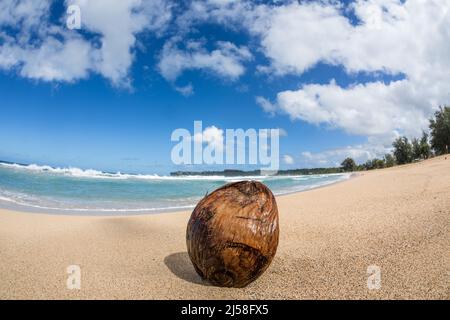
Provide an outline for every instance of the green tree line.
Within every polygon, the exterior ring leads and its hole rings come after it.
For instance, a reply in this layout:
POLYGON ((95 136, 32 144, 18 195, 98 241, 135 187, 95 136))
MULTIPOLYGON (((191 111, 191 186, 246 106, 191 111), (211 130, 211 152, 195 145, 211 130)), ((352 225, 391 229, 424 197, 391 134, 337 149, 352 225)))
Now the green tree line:
POLYGON ((393 143, 393 152, 387 154, 381 159, 376 158, 367 161, 366 163, 358 165, 352 158, 346 158, 341 164, 342 171, 356 171, 378 169, 385 168, 427 159, 433 156, 447 154, 450 147, 450 106, 445 107, 441 107, 435 113, 429 124, 430 133, 423 132, 421 138, 415 138, 410 141, 407 137, 403 136, 396 139, 393 143))

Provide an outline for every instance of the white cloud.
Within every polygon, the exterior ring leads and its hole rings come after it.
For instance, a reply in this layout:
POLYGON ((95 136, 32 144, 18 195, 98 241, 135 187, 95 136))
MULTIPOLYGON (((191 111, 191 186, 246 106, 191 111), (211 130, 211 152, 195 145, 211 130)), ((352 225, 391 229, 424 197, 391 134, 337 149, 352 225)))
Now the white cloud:
POLYGON ((341 148, 332 149, 314 153, 307 151, 301 153, 300 162, 302 167, 339 167, 343 160, 348 157, 353 158, 357 163, 361 164, 376 157, 381 158, 391 150, 381 145, 364 144, 364 145, 349 146, 341 148))
POLYGON ((25 78, 38 79, 45 81, 64 81, 71 82, 86 77, 91 66, 92 58, 92 49, 90 45, 78 37, 67 37, 64 42, 51 36, 43 40, 39 46, 21 46, 11 43, 7 43, 0 47, 0 68, 7 69, 16 67, 20 75, 25 78))
POLYGON ((98 56, 94 66, 97 71, 117 85, 127 85, 128 79, 128 71, 134 59, 132 49, 135 45, 136 41, 136 34, 145 30, 158 32, 166 27, 166 23, 171 19, 171 13, 170 8, 165 1, 157 0, 148 1, 136 0, 74 0, 69 2, 80 6, 82 15, 82 27, 101 35, 101 46, 98 52, 98 56))
POLYGON ((197 142, 200 142, 205 143, 213 148, 217 150, 221 150, 223 149, 224 141, 224 130, 220 129, 215 126, 211 126, 206 128, 205 128, 201 134, 199 133, 193 136, 193 140, 197 142))
POLYGON ((0 3, 0 26, 7 26, 19 29, 24 29, 28 31, 32 28, 36 31, 42 23, 43 19, 47 17, 49 13, 50 1, 19 0, 2 0, 0 3))
POLYGON ((0 68, 7 69, 16 68, 21 76, 46 81, 72 81, 87 77, 90 72, 96 72, 108 79, 116 86, 128 86, 130 82, 128 73, 133 60, 133 49, 136 43, 136 34, 145 31, 150 31, 158 34, 164 29, 171 16, 170 6, 163 0, 148 1, 136 0, 80 0, 66 1, 66 5, 72 4, 79 5, 81 9, 82 30, 91 32, 96 35, 95 39, 87 38, 77 31, 65 29, 64 16, 58 24, 51 24, 49 20, 51 1, 11 0, 5 0, 0 3, 0 27, 7 26, 18 31, 10 34, 3 30, 0 33, 0 68), (100 40, 100 47, 94 42, 100 40), (35 39, 31 41, 33 35, 35 39))
POLYGON ((387 85, 381 82, 355 85, 345 89, 332 82, 327 85, 305 85, 300 90, 280 92, 277 97, 277 105, 279 110, 287 114, 293 119, 299 119, 316 124, 325 123, 332 127, 341 128, 351 134, 373 136, 398 133, 410 135, 418 135, 428 124, 427 118, 434 106, 427 101, 428 88, 424 87, 422 91, 415 91, 406 80, 392 82, 387 85))
POLYGON ((25 64, 22 66, 21 75, 31 78, 36 78, 48 81, 56 80, 63 81, 69 81, 86 77, 88 68, 89 68, 91 48, 87 43, 79 39, 73 39, 67 40, 64 44, 52 38, 48 38, 39 48, 27 52, 28 56, 25 60, 25 64))
POLYGON ((256 99, 256 103, 266 112, 272 115, 274 115, 276 112, 278 108, 278 106, 272 103, 267 99, 263 97, 259 96, 257 96, 256 99))
POLYGON ((235 80, 245 73, 245 68, 242 62, 250 60, 252 56, 249 50, 244 46, 239 47, 232 43, 220 41, 216 43, 216 49, 209 52, 203 47, 203 43, 198 41, 190 41, 186 43, 186 50, 179 49, 177 42, 181 39, 175 38, 167 42, 164 46, 158 66, 163 77, 170 81, 174 81, 186 70, 206 70, 213 73, 230 80, 235 80))
POLYGON ((284 155, 283 158, 283 162, 288 165, 291 165, 295 163, 294 158, 292 156, 288 155, 284 155))
POLYGON ((91 46, 76 34, 69 32, 62 28, 50 25, 48 21, 51 1, 29 1, 5 0, 0 3, 0 27, 9 27, 0 31, 0 68, 8 70, 14 68, 23 77, 48 81, 73 81, 85 77, 91 65, 91 46))
POLYGON ((261 36, 261 45, 267 57, 271 58, 272 66, 271 71, 283 74, 295 72, 302 73, 322 59, 332 63, 336 54, 336 45, 345 46, 348 31, 351 27, 347 19, 341 15, 337 7, 318 2, 309 2, 302 4, 293 3, 288 5, 275 7, 254 22, 252 29, 261 36))
POLYGON ((262 97, 255 98, 257 102, 269 115, 278 112, 287 114, 292 118, 340 129, 352 134, 363 135, 384 140, 386 136, 395 136, 399 134, 417 135, 428 125, 427 121, 439 104, 450 103, 449 73, 450 65, 450 34, 447 29, 450 24, 450 3, 446 0, 407 0, 358 0, 347 6, 339 1, 292 1, 280 2, 275 5, 257 3, 250 1, 193 1, 185 14, 175 20, 185 33, 195 29, 195 25, 205 22, 217 23, 228 28, 245 28, 259 43, 261 52, 269 59, 269 65, 260 65, 257 69, 273 76, 291 74, 299 75, 321 63, 343 67, 347 73, 353 75, 359 73, 396 76, 397 81, 387 82, 375 81, 362 84, 356 82, 349 86, 340 86, 333 82, 326 84, 311 84, 302 86, 297 90, 281 91, 274 102, 262 97), (343 14, 350 11, 359 20, 356 24, 343 14))
POLYGON ((287 131, 286 130, 282 128, 278 128, 279 132, 279 136, 282 137, 287 137, 288 135, 287 131))
POLYGON ((294 2, 290 4, 273 8, 254 21, 252 30, 261 36, 261 44, 265 53, 272 60, 272 71, 282 74, 289 73, 302 73, 320 62, 336 65, 342 65, 350 72, 369 71, 382 71, 392 73, 405 73, 409 76, 420 76, 423 72, 427 73, 434 62, 450 62, 448 55, 441 55, 448 49, 446 41, 449 35, 446 31, 449 19, 448 11, 450 4, 445 0, 420 1, 416 0, 405 1, 395 0, 357 0, 350 7, 360 21, 357 25, 353 25, 348 18, 343 15, 343 6, 338 2, 321 1, 298 3, 294 2), (421 66, 418 61, 425 62, 421 66))
POLYGON ((186 97, 190 96, 194 94, 194 88, 192 84, 190 83, 184 86, 174 86, 175 90, 181 94, 186 97))
POLYGON ((219 24, 230 29, 239 29, 244 25, 249 26, 249 23, 254 21, 255 17, 259 16, 261 10, 264 6, 255 5, 255 3, 251 1, 235 0, 194 0, 189 3, 186 11, 176 18, 176 22, 178 32, 184 34, 188 33, 194 29, 196 25, 207 22, 219 24))
POLYGON ((330 127, 342 129, 351 134, 364 135, 373 140, 404 134, 410 136, 417 135, 428 126, 428 119, 439 105, 450 102, 450 61, 449 2, 445 0, 419 1, 381 0, 358 0, 351 7, 359 21, 355 26, 343 14, 343 8, 333 2, 314 2, 294 3, 274 8, 254 21, 253 31, 260 35, 263 51, 271 62, 267 70, 280 75, 289 73, 300 74, 321 62, 333 65, 341 65, 349 74, 359 72, 397 75, 401 80, 386 83, 378 81, 341 87, 333 81, 327 84, 306 84, 297 89, 279 92, 274 103, 260 97, 257 102, 269 113, 279 112, 313 124, 325 124, 330 127))

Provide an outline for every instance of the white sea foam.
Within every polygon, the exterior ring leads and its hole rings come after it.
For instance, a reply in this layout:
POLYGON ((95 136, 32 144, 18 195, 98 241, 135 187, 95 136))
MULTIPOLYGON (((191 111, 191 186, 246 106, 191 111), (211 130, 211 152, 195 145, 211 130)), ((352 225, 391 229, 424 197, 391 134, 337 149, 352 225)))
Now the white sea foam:
MULTIPOLYGON (((30 209, 44 210, 75 212, 80 212, 93 213, 97 212, 112 213, 123 213, 127 212, 132 213, 155 212, 162 211, 175 211, 187 209, 191 209, 195 207, 195 205, 180 205, 170 206, 154 207, 132 208, 111 208, 93 207, 89 208, 75 207, 64 207, 63 204, 60 206, 55 206, 33 203, 38 199, 32 197, 28 195, 18 194, 20 193, 15 194, 9 193, 9 196, 2 195, 0 194, 0 201, 11 203, 18 206, 32 208, 30 209)), ((43 202, 43 200, 39 198, 39 202, 43 202)))
POLYGON ((60 167, 53 167, 46 165, 39 165, 35 164, 25 165, 18 164, 0 163, 1 166, 21 170, 29 170, 33 172, 45 173, 60 174, 76 177, 91 178, 114 178, 118 179, 137 178, 141 178, 154 179, 161 178, 157 175, 139 175, 123 174, 120 172, 112 173, 104 172, 92 169, 82 169, 75 167, 62 168, 60 167))
POLYGON ((0 166, 20 170, 28 170, 37 173, 42 173, 59 174, 79 178, 112 179, 129 179, 152 180, 208 180, 212 181, 215 180, 233 182, 244 180, 257 180, 274 179, 272 180, 291 178, 295 180, 302 180, 313 179, 336 175, 342 175, 340 174, 301 175, 290 175, 268 176, 222 176, 218 175, 212 176, 200 175, 178 176, 162 176, 155 174, 130 174, 118 172, 114 173, 105 172, 92 169, 82 169, 75 167, 62 168, 60 167, 53 167, 46 165, 42 165, 32 164, 28 165, 4 163, 0 162, 0 166))

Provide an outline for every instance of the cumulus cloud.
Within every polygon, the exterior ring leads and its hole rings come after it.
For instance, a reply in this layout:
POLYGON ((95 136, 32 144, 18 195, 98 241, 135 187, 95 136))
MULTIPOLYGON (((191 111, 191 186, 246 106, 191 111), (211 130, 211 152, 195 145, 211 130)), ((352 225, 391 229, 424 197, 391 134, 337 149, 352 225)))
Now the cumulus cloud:
POLYGON ((278 113, 287 114, 294 120, 301 120, 316 124, 325 124, 332 128, 342 129, 350 134, 365 135, 371 140, 377 138, 381 141, 399 134, 418 135, 428 124, 427 120, 438 106, 450 102, 449 76, 450 64, 450 34, 447 29, 450 24, 449 2, 445 0, 417 1, 387 0, 357 0, 349 4, 339 1, 288 1, 262 4, 250 1, 207 0, 191 2, 186 13, 176 18, 176 22, 181 30, 188 33, 198 24, 206 22, 220 24, 225 27, 246 29, 251 36, 256 39, 262 53, 268 58, 269 64, 258 66, 258 70, 271 76, 281 76, 289 74, 300 75, 321 63, 341 67, 350 75, 362 73, 379 80, 342 86, 334 82, 302 85, 298 89, 279 92, 274 100, 259 96, 256 101, 264 111, 272 115, 278 113), (393 81, 379 81, 386 77, 392 77, 393 81), (349 19, 347 13, 355 17, 353 21, 349 19))
POLYGON ((14 68, 23 77, 48 81, 71 81, 85 77, 91 65, 91 46, 79 36, 59 27, 51 26, 48 20, 51 2, 47 1, 40 2, 28 0, 21 1, 13 0, 5 0, 0 3, 0 69, 8 70, 14 68))
POLYGON ((272 66, 271 71, 279 74, 296 73, 302 73, 320 61, 334 62, 336 52, 336 45, 344 47, 348 30, 351 26, 347 19, 340 14, 338 7, 321 2, 308 2, 303 4, 295 3, 276 7, 266 12, 266 14, 253 22, 252 29, 255 33, 259 33, 261 37, 261 45, 267 57, 271 60, 272 66))
POLYGON ((98 73, 111 81, 115 86, 129 86, 129 69, 133 61, 133 49, 136 43, 136 34, 147 30, 156 34, 163 31, 171 16, 170 5, 162 0, 149 1, 135 0, 78 0, 66 1, 66 5, 78 5, 81 9, 82 25, 83 31, 91 33, 91 37, 84 37, 81 32, 66 30, 64 22, 54 23, 50 21, 50 6, 53 1, 9 0, 0 2, 0 68, 7 69, 15 68, 24 77, 46 81, 65 81, 70 82, 86 77, 92 72, 98 73), (9 32, 2 27, 7 27, 16 31, 9 32))
POLYGON ((283 155, 283 163, 289 165, 291 165, 295 163, 295 161, 293 157, 289 155, 285 154, 287 155, 283 155))
MULTIPOLYGON (((108 79, 116 86, 130 86, 129 70, 134 60, 134 50, 137 42, 136 37, 143 32, 150 32, 158 36, 163 34, 169 27, 172 19, 173 7, 181 7, 181 4, 166 0, 65 0, 65 6, 76 5, 80 7, 81 14, 82 32, 65 29, 64 15, 57 21, 53 21, 50 17, 52 1, 12 0, 5 0, 0 3, 0 68, 8 70, 14 68, 22 76, 47 81, 66 81, 70 82, 87 77, 91 73, 97 73, 108 79), (12 28, 16 32, 8 32, 12 28)), ((176 41, 169 39, 162 51, 159 69, 165 78, 172 81, 186 70, 205 70, 230 80, 237 80, 245 71, 244 62, 250 60, 252 56, 248 48, 224 41, 216 41, 214 50, 209 51, 202 47, 200 42, 190 41, 183 50, 178 48, 176 41)), ((179 16, 176 23, 177 33, 182 34, 183 24, 187 29, 197 18, 204 22, 208 16, 222 22, 225 16, 233 16, 237 13, 235 5, 239 1, 192 1, 188 6, 188 10, 179 16), (218 11, 211 15, 211 11, 218 11)), ((192 85, 181 87, 174 87, 183 94, 193 94, 192 85)))
POLYGON ((375 157, 382 158, 390 149, 383 146, 384 145, 364 144, 362 145, 350 146, 322 151, 323 152, 312 152, 306 151, 301 153, 300 160, 301 165, 305 167, 339 167, 343 160, 348 157, 352 158, 358 163, 363 163, 370 159, 377 158, 375 157))
POLYGON ((7 69, 15 68, 22 77, 47 81, 61 81, 72 82, 87 76, 92 65, 93 53, 91 45, 79 37, 68 36, 63 40, 57 38, 53 36, 48 36, 38 45, 18 45, 15 43, 6 43, 0 46, 0 69, 7 69))
POLYGON ((50 1, 16 0, 2 0, 0 3, 0 27, 5 26, 11 27, 15 29, 24 29, 29 31, 33 28, 35 32, 44 19, 49 16, 50 1))
POLYGON ((393 74, 405 73, 409 76, 420 77, 423 72, 427 73, 435 63, 450 62, 450 57, 441 55, 448 49, 446 41, 448 34, 447 29, 449 18, 448 11, 450 6, 446 0, 418 1, 382 0, 357 0, 351 4, 349 8, 344 8, 340 2, 317 1, 300 3, 294 2, 284 6, 277 6, 255 21, 253 30, 261 35, 261 44, 267 57, 271 59, 273 71, 281 74, 290 73, 302 73, 320 62, 344 66, 348 72, 368 72, 381 71, 393 74), (345 9, 353 12, 358 20, 358 24, 354 24, 342 13, 345 9), (420 66, 419 61, 426 63, 420 66))
POLYGON ((25 77, 35 79, 40 79, 46 81, 70 81, 78 79, 85 78, 89 69, 91 60, 91 48, 89 44, 78 38, 72 38, 68 39, 64 42, 59 41, 49 36, 38 48, 26 49, 20 49, 15 56, 20 57, 24 64, 21 67, 20 74, 25 77))
POLYGON ((326 85, 305 85, 300 90, 280 92, 277 96, 277 105, 279 110, 287 114, 293 119, 299 119, 316 124, 325 123, 332 127, 341 128, 351 134, 371 136, 401 133, 409 135, 418 135, 428 124, 427 119, 434 107, 427 99, 428 88, 424 87, 422 91, 416 91, 407 80, 400 80, 386 85, 382 82, 376 82, 354 85, 344 89, 333 82, 326 85))
POLYGON ((275 115, 276 112, 278 108, 278 106, 274 104, 267 99, 261 96, 257 96, 256 98, 256 102, 265 112, 270 114, 271 115, 275 115))
POLYGON ((175 23, 179 34, 186 34, 192 31, 198 24, 207 23, 213 23, 221 25, 227 28, 236 30, 241 28, 244 26, 251 27, 255 19, 261 15, 261 12, 265 12, 265 5, 257 5, 255 1, 235 0, 193 0, 188 3, 186 10, 180 15, 176 19, 175 23))
POLYGON ((197 142, 205 143, 212 148, 218 150, 223 150, 224 142, 224 132, 222 129, 218 128, 215 126, 212 126, 205 128, 202 133, 199 133, 193 136, 193 140, 197 142))
POLYGON ((209 51, 204 48, 204 44, 200 41, 196 41, 192 40, 187 42, 185 46, 185 50, 179 49, 178 44, 179 38, 174 38, 167 42, 164 46, 158 66, 159 70, 163 77, 170 81, 175 81, 185 70, 206 70, 213 73, 230 80, 236 80, 245 72, 245 68, 242 62, 250 60, 253 57, 247 47, 243 46, 237 46, 233 43, 220 41, 216 42, 216 49, 209 51))
POLYGON ((274 101, 259 97, 257 101, 264 110, 271 114, 277 112, 288 115, 292 120, 301 120, 315 124, 325 124, 333 128, 342 129, 348 133, 367 136, 374 143, 399 134, 411 136, 417 135, 429 125, 427 120, 438 106, 450 102, 449 74, 450 66, 450 35, 448 27, 450 23, 449 2, 444 0, 421 1, 379 0, 358 0, 346 8, 336 2, 319 1, 315 2, 292 3, 274 8, 255 21, 252 30, 260 35, 262 49, 271 62, 265 69, 276 74, 301 74, 320 63, 342 66, 348 74, 360 73, 396 76, 394 81, 377 81, 340 86, 333 81, 326 84, 304 84, 297 90, 279 91, 274 101), (352 10, 358 22, 353 24, 344 14, 344 10, 352 10))
POLYGON ((105 77, 109 79, 115 84, 123 84, 128 81, 127 77, 129 69, 133 61, 133 55, 132 50, 136 42, 136 34, 145 30, 149 31, 160 32, 165 28, 167 23, 171 18, 170 6, 165 1, 157 0, 148 1, 136 0, 72 0, 67 2, 79 6, 82 13, 82 20, 83 28, 100 35, 101 45, 99 49, 97 58, 93 67, 101 74, 105 77))

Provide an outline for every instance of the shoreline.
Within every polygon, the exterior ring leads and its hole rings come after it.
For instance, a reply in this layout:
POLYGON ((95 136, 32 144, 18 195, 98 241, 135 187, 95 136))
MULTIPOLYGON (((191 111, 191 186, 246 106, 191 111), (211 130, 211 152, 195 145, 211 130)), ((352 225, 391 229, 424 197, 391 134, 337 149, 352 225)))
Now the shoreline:
POLYGON ((0 209, 0 274, 0 299, 280 299, 450 299, 450 258, 447 251, 450 245, 450 160, 440 157, 418 163, 366 172, 358 177, 328 186, 276 198, 279 211, 280 237, 278 249, 273 262, 262 276, 248 286, 240 289, 214 287, 203 281, 194 270, 186 251, 186 226, 190 216, 189 211, 171 213, 124 216, 87 216, 32 214, 0 209), (81 273, 81 290, 67 289, 67 268, 72 265, 80 266, 81 273), (381 271, 381 288, 376 290, 367 288, 370 266, 378 266, 381 271))
MULTIPOLYGON (((10 201, 0 199, 0 210, 33 214, 57 215, 66 216, 89 216, 112 217, 120 217, 165 214, 171 214, 180 212, 191 211, 195 208, 196 204, 188 206, 184 206, 181 208, 166 208, 144 209, 132 209, 110 210, 72 209, 51 208, 31 206, 10 201)), ((351 172, 347 173, 343 173, 344 177, 342 179, 323 184, 324 185, 311 186, 311 187, 296 191, 291 191, 280 194, 274 194, 276 198, 282 197, 328 187, 337 184, 342 183, 358 176, 362 174, 359 172, 351 172)))

